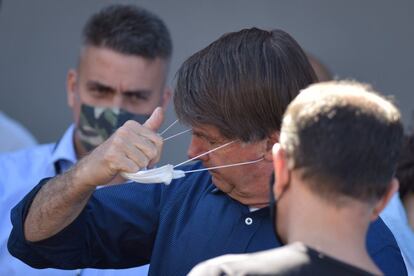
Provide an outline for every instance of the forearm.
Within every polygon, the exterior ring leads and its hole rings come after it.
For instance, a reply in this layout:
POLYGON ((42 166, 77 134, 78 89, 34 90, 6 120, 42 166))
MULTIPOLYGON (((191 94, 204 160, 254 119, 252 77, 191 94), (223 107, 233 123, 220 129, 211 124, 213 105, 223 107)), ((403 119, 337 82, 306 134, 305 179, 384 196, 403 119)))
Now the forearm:
POLYGON ((158 129, 162 121, 163 114, 161 108, 157 108, 144 125, 131 121, 126 122, 116 133, 80 161, 69 171, 51 180, 42 187, 33 200, 24 223, 24 231, 25 239, 32 242, 42 240, 50 237, 57 233, 74 221, 84 208, 89 198, 97 186, 108 184, 122 172, 135 172, 157 162, 160 156, 162 147, 162 138, 153 131, 158 129))
POLYGON ((94 186, 87 185, 78 179, 79 171, 82 170, 82 166, 76 166, 66 173, 58 176, 48 181, 40 190, 34 199, 32 203, 24 223, 24 232, 26 240, 33 242, 49 238, 57 233, 74 221, 84 208, 89 198, 95 189, 94 186))

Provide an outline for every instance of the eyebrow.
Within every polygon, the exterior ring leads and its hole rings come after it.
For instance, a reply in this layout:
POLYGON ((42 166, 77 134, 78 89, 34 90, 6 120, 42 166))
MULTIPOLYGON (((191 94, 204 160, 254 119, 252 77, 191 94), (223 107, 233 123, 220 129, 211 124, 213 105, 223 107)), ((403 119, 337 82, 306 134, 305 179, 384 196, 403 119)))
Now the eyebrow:
POLYGON ((124 95, 132 96, 133 95, 139 96, 145 98, 149 98, 152 92, 150 90, 146 90, 142 89, 143 90, 131 90, 123 92, 124 95))
POLYGON ((194 135, 203 137, 207 139, 208 140, 219 140, 219 138, 218 137, 214 137, 207 134, 204 131, 200 130, 194 130, 193 128, 192 132, 194 135))
MULTIPOLYGON (((107 90, 113 92, 117 91, 116 90, 115 88, 108 85, 102 83, 98 81, 88 81, 87 84, 88 88, 91 88, 103 90, 107 90)), ((152 91, 151 90, 143 89, 137 89, 135 90, 126 90, 122 93, 129 96, 136 95, 146 98, 147 98, 151 95, 152 91)))
POLYGON ((96 89, 104 90, 115 91, 115 88, 112 87, 108 85, 106 85, 97 81, 87 81, 87 87, 91 89, 91 88, 96 89))

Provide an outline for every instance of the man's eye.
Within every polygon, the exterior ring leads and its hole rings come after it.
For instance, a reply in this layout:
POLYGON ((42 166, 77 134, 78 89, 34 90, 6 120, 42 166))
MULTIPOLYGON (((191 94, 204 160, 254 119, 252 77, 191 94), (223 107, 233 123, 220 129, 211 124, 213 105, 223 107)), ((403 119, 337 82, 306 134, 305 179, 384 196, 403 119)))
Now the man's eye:
POLYGON ((220 141, 214 140, 207 140, 207 142, 211 145, 217 145, 219 142, 220 141))
POLYGON ((89 91, 94 95, 99 96, 103 96, 108 95, 112 92, 110 90, 102 88, 94 88, 89 91))
POLYGON ((129 93, 124 96, 126 96, 128 100, 135 101, 144 101, 148 100, 148 97, 145 96, 139 93, 129 93))

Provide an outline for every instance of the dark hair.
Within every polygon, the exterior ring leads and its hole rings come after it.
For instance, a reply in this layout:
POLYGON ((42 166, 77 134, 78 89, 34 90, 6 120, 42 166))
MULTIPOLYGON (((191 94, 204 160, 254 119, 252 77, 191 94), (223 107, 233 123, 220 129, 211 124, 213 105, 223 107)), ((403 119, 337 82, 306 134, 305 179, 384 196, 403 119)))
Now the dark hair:
POLYGON ((142 8, 131 5, 121 5, 117 4, 108 6, 92 16, 86 24, 83 30, 83 42, 85 46, 106 47, 110 49, 123 54, 140 56, 151 59, 158 57, 165 59, 170 59, 172 52, 172 44, 169 32, 163 21, 156 15, 142 8))
POLYGON ((175 110, 179 119, 183 122, 192 125, 206 124, 217 127, 225 138, 237 138, 245 142, 263 139, 275 131, 279 130, 283 113, 288 105, 301 89, 316 81, 315 75, 304 53, 298 44, 289 34, 280 30, 266 31, 255 28, 251 28, 224 35, 204 49, 196 53, 186 60, 178 71, 174 100, 175 110))
POLYGON ((406 195, 414 193, 414 135, 412 134, 409 136, 405 137, 400 159, 399 159, 396 176, 400 182, 399 193, 402 200, 406 195))
POLYGON ((393 104, 375 93, 369 86, 349 81, 335 81, 312 85, 301 92, 288 108, 283 120, 280 141, 282 148, 286 151, 291 169, 302 169, 302 176, 314 191, 329 200, 331 194, 338 194, 362 200, 376 200, 384 195, 395 172, 403 136, 403 129, 399 112, 393 104))

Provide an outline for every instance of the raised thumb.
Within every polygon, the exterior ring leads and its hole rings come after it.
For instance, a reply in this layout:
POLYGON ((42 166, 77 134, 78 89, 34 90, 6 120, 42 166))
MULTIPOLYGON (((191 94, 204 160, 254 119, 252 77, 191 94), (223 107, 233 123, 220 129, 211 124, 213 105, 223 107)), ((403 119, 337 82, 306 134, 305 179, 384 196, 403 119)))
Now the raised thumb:
POLYGON ((161 107, 157 107, 153 112, 150 117, 143 125, 143 126, 156 132, 160 127, 163 122, 164 118, 164 112, 162 108, 161 107))

